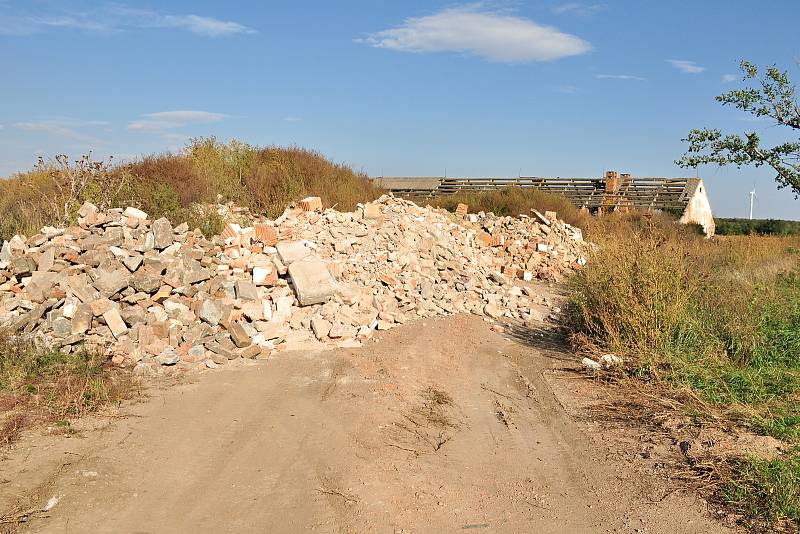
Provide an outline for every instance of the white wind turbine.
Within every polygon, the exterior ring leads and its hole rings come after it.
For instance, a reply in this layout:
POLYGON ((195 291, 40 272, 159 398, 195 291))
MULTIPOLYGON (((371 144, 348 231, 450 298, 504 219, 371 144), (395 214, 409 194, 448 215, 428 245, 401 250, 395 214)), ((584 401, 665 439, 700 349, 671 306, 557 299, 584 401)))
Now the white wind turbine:
POLYGON ((754 202, 756 198, 756 196, 755 185, 753 189, 748 193, 749 197, 749 219, 752 220, 753 218, 753 212, 754 202))

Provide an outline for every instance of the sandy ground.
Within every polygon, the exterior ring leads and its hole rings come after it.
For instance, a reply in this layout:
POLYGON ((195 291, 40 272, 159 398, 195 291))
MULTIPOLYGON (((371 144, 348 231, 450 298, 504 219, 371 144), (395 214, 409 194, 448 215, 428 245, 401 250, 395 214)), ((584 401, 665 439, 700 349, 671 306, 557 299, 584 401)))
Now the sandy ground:
POLYGON ((0 461, 0 512, 29 495, 37 507, 56 495, 60 501, 47 513, 35 515, 23 529, 32 532, 84 533, 361 532, 400 533, 433 532, 631 532, 674 533, 731 532, 710 518, 703 501, 690 493, 668 491, 662 480, 614 449, 614 443, 596 439, 597 427, 570 415, 568 396, 580 394, 558 370, 566 365, 567 354, 545 350, 534 333, 494 334, 484 320, 469 315, 405 325, 360 349, 313 353, 286 353, 267 361, 204 373, 188 383, 149 390, 147 400, 124 408, 125 417, 94 420, 94 428, 67 437, 31 432, 0 461))

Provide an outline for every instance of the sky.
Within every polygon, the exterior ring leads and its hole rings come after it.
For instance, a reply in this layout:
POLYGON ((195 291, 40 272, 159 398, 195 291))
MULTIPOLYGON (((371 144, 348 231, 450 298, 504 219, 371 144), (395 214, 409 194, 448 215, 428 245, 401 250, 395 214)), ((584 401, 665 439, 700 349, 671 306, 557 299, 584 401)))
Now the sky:
MULTIPOLYGON (((180 150, 191 137, 235 138, 257 145, 301 145, 375 176, 599 176, 607 169, 643 176, 695 176, 695 170, 678 168, 673 162, 686 150, 682 139, 692 128, 715 127, 734 133, 755 131, 776 144, 792 133, 714 102, 714 96, 742 85, 739 60, 781 67, 800 80, 799 1, 771 0, 768 9, 759 2, 732 0, 495 1, 464 3, 425 1, 182 1, 136 2, 0 0, 0 177, 31 168, 37 158, 63 153, 75 158, 91 149, 94 156, 128 160, 149 153, 180 150)), ((789 190, 778 190, 770 169, 706 166, 696 171, 706 182, 713 208, 718 216, 747 216, 749 191, 756 189, 755 216, 800 220, 800 203, 789 190)))

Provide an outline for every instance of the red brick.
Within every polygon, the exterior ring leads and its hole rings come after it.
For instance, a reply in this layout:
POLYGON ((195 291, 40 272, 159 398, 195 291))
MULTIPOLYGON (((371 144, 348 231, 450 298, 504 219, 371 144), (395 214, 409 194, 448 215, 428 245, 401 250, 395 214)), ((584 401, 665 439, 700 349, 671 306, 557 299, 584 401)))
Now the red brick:
POLYGON ((299 201, 299 205, 304 211, 308 212, 321 211, 323 206, 322 207, 322 202, 320 197, 308 197, 299 201))
POLYGON ((479 232, 477 236, 478 240, 483 244, 486 246, 492 246, 492 244, 493 238, 487 233, 483 232, 479 232))
POLYGON ((278 240, 277 232, 275 228, 266 224, 260 223, 256 223, 254 226, 256 239, 266 246, 274 246, 278 240))
POLYGON ((226 239, 231 238, 235 238, 239 236, 241 228, 238 224, 231 223, 227 225, 222 234, 222 237, 226 239))

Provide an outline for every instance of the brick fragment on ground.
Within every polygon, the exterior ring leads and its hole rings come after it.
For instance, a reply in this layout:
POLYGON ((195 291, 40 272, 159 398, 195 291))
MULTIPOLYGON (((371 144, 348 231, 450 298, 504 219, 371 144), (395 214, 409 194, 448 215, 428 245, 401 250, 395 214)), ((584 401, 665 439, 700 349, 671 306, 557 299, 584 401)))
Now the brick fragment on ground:
POLYGON ((323 207, 322 202, 320 197, 309 197, 302 199, 299 203, 300 207, 306 212, 321 211, 323 207))

